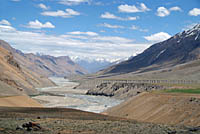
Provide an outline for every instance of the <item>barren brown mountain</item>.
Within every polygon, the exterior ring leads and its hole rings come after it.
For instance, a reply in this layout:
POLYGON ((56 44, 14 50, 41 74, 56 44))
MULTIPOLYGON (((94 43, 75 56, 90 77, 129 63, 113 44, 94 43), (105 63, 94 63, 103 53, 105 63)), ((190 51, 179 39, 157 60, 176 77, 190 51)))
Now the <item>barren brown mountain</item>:
POLYGON ((0 46, 1 46, 11 52, 12 52, 13 55, 15 60, 22 66, 36 73, 46 77, 53 76, 65 76, 71 74, 84 74, 88 72, 77 64, 72 61, 68 56, 65 56, 55 57, 47 55, 37 55, 30 53, 26 54, 22 52, 19 50, 12 48, 9 44, 4 41, 0 40, 0 46))
POLYGON ((1 41, 0 44, 0 93, 1 91, 0 95, 3 96, 21 94, 34 94, 38 92, 34 89, 36 87, 51 86, 55 84, 51 82, 51 81, 44 77, 42 77, 39 75, 33 72, 22 66, 15 60, 14 56, 11 51, 2 47, 1 44, 5 42, 1 41))

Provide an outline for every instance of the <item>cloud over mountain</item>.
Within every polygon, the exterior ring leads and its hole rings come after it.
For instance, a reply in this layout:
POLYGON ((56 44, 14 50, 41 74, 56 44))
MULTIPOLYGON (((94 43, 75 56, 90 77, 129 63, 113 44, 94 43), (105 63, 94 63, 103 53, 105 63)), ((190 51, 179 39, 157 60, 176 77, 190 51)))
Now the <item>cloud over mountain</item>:
POLYGON ((167 33, 163 32, 158 32, 160 33, 153 34, 149 36, 145 36, 144 38, 149 41, 154 42, 160 42, 165 40, 171 37, 172 36, 167 33))
POLYGON ((135 40, 117 36, 103 36, 91 31, 84 32, 80 31, 76 31, 70 32, 66 34, 58 35, 47 34, 38 32, 34 32, 22 31, 18 30, 11 26, 4 25, 0 25, 0 33, 1 39, 5 40, 15 45, 16 48, 22 50, 23 52, 34 53, 38 52, 50 55, 57 56, 69 55, 71 57, 91 57, 94 59, 103 58, 112 61, 118 60, 122 58, 127 57, 127 55, 132 55, 138 53, 142 51, 150 45, 147 43, 134 43, 135 40), (21 39, 23 36, 23 40, 21 39))

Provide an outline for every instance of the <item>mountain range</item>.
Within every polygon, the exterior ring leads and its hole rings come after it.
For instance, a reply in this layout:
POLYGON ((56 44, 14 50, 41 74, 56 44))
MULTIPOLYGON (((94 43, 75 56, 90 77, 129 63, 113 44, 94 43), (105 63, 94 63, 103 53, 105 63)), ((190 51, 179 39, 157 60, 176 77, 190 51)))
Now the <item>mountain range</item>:
POLYGON ((55 76, 65 76, 71 74, 83 74, 87 73, 87 71, 71 60, 68 56, 56 57, 45 55, 26 54, 22 52, 19 50, 13 48, 6 42, 2 40, 0 40, 0 93, 0 97, 1 95, 5 96, 26 94, 30 95, 32 94, 36 94, 39 92, 34 88, 40 87, 55 86, 55 84, 46 77, 55 76))
POLYGON ((112 62, 104 59, 105 60, 99 60, 93 59, 83 58, 85 59, 75 58, 77 59, 73 59, 73 61, 85 69, 90 73, 96 73, 96 72, 101 70, 107 68, 107 67, 112 65, 112 62))
POLYGON ((26 54, 22 52, 19 50, 13 48, 7 43, 3 41, 1 41, 1 46, 10 51, 13 55, 16 61, 22 66, 23 66, 32 71, 46 77, 52 76, 56 76, 61 77, 71 74, 84 74, 88 72, 77 64, 72 61, 68 56, 63 56, 57 57, 46 55, 36 55, 32 53, 28 53, 26 54))
POLYGON ((182 32, 177 34, 169 39, 159 43, 157 43, 153 45, 140 54, 136 56, 131 58, 128 60, 112 66, 99 72, 99 74, 105 74, 103 75, 110 74, 115 74, 113 75, 120 74, 124 74, 141 70, 140 72, 146 72, 175 66, 181 64, 200 59, 200 24, 197 25, 191 29, 182 32))

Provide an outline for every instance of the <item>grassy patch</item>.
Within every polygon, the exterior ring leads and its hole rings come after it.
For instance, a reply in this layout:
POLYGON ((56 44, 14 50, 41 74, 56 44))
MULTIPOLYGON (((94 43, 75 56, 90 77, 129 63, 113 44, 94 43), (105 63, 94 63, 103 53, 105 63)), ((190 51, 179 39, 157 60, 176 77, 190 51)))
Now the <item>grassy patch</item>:
POLYGON ((163 92, 170 93, 185 93, 196 94, 200 94, 200 89, 169 89, 171 90, 166 90, 163 92))

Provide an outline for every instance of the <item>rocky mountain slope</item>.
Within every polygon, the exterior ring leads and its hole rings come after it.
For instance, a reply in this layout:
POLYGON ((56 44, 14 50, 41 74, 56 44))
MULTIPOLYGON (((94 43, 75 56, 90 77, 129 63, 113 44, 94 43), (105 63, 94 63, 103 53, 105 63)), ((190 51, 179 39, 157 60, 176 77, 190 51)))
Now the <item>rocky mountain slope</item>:
POLYGON ((34 89, 35 87, 52 86, 55 84, 51 82, 51 81, 44 77, 42 77, 39 75, 33 72, 22 66, 15 60, 14 56, 11 51, 8 50, 10 49, 5 49, 1 44, 5 42, 1 41, 0 42, 0 96, 6 96, 20 94, 34 94, 38 92, 34 89))
POLYGON ((36 73, 46 77, 51 76, 65 76, 71 74, 84 74, 88 72, 77 64, 72 61, 68 56, 55 57, 47 55, 36 55, 31 53, 27 54, 22 53, 20 50, 17 50, 13 48, 7 43, 1 40, 0 41, 0 46, 10 51, 13 55, 15 60, 22 66, 36 73))
POLYGON ((169 67, 188 62, 189 61, 200 59, 200 23, 193 28, 189 30, 179 33, 167 40, 153 45, 142 53, 128 60, 121 63, 108 68, 99 73, 102 74, 116 74, 133 72, 138 70, 142 68, 149 67, 147 68, 149 69, 144 71, 157 70, 163 68, 169 67))

